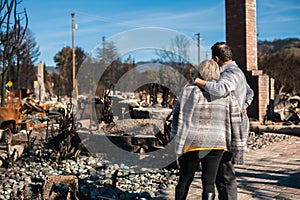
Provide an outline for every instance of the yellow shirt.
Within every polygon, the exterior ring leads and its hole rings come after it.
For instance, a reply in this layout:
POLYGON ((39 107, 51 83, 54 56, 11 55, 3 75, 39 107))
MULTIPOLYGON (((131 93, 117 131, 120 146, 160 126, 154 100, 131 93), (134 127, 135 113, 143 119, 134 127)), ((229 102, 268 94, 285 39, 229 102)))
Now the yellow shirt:
POLYGON ((185 146, 184 149, 184 153, 191 151, 206 150, 221 150, 226 151, 226 150, 225 148, 221 148, 213 147, 215 148, 208 147, 204 147, 190 146, 185 146))

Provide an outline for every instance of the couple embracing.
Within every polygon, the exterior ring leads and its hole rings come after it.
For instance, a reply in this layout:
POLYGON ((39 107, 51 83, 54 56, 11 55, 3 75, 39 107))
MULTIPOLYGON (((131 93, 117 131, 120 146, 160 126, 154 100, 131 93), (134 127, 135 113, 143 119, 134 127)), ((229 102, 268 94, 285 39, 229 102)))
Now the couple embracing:
POLYGON ((202 199, 208 200, 215 199, 215 183, 218 191, 218 198, 221 200, 237 200, 237 183, 234 168, 234 164, 243 164, 244 158, 244 153, 247 146, 247 140, 249 129, 249 121, 246 112, 246 108, 251 104, 254 95, 253 91, 247 83, 245 76, 232 57, 232 52, 229 46, 223 42, 218 42, 211 47, 212 53, 212 60, 206 60, 200 63, 195 79, 185 86, 174 106, 171 136, 175 141, 175 152, 178 158, 179 172, 179 180, 175 190, 175 200, 183 200, 187 198, 188 192, 196 171, 201 162, 202 176, 201 175, 203 191, 202 194, 202 199))

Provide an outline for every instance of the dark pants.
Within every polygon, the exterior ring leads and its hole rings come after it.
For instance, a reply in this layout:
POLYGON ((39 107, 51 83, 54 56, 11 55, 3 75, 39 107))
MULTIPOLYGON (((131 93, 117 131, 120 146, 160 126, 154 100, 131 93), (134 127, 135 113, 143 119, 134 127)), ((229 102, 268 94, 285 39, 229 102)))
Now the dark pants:
POLYGON ((177 200, 186 199, 190 186, 194 178, 194 175, 199 166, 199 162, 201 162, 202 170, 202 178, 203 193, 215 193, 215 181, 220 161, 224 152, 223 150, 202 150, 200 151, 194 151, 188 152, 184 154, 179 158, 180 170, 179 175, 179 179, 178 183, 176 187, 176 193, 175 195, 177 200))
POLYGON ((218 199, 221 200, 237 200, 237 184, 235 172, 232 160, 232 153, 226 151, 223 155, 220 163, 217 175, 216 182, 216 186, 219 194, 218 199))

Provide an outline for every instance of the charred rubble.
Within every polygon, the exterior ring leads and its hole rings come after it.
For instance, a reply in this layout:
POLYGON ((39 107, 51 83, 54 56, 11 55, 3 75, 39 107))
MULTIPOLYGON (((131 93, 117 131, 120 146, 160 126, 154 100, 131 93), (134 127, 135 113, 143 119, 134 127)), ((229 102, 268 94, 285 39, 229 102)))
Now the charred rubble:
MULTIPOLYGON (((69 103, 56 102, 52 104, 42 105, 31 99, 24 99, 18 113, 14 108, 8 116, 1 116, 1 152, 0 161, 1 165, 0 190, 0 198, 9 199, 138 199, 152 199, 160 195, 163 190, 171 187, 175 187, 178 179, 178 169, 173 165, 160 169, 145 169, 140 173, 123 164, 114 164, 107 160, 95 157, 85 148, 84 142, 78 134, 79 130, 94 134, 99 129, 118 146, 132 152, 139 153, 154 151, 159 147, 163 147, 170 142, 169 132, 171 125, 171 112, 157 114, 157 110, 147 107, 138 107, 129 102, 122 101, 127 109, 121 110, 117 120, 112 114, 112 98, 108 95, 104 98, 93 98, 93 106, 100 108, 102 112, 96 114, 98 121, 89 121, 87 126, 81 121, 76 121, 73 111, 74 107, 69 103), (145 132, 150 132, 154 134, 146 140, 141 135, 145 132), (119 143, 123 142, 126 137, 126 146, 119 143), (159 123, 155 122, 158 117, 159 123), (116 138, 123 138, 122 141, 116 138), (152 116, 156 114, 156 119, 152 116), (137 134, 128 134, 133 132, 137 134)), ((252 130, 249 134, 248 149, 253 151, 274 143, 291 137, 289 133, 276 134, 281 131, 263 130, 262 125, 269 127, 275 125, 293 127, 299 125, 299 96, 284 99, 272 109, 268 110, 267 117, 265 123, 259 126, 252 126, 252 130)), ((89 109, 89 102, 80 102, 81 106, 78 113, 83 116, 85 112, 84 108, 89 109)))

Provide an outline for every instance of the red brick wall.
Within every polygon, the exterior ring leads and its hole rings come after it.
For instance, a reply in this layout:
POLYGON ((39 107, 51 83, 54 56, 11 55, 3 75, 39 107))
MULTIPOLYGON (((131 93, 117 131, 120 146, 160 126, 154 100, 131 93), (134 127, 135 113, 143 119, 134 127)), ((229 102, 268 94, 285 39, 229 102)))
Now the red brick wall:
POLYGON ((226 0, 226 40, 228 44, 232 49, 234 58, 245 73, 247 71, 257 70, 257 43, 256 20, 256 0, 226 0))
POLYGON ((269 105, 269 85, 270 81, 269 80, 269 76, 265 75, 260 75, 258 80, 259 92, 258 90, 259 99, 258 104, 259 102, 258 109, 259 113, 258 118, 259 116, 258 120, 261 122, 263 122, 263 120, 266 114, 268 103, 269 105))
POLYGON ((246 0, 246 47, 247 45, 246 51, 246 55, 247 63, 246 61, 247 71, 249 71, 258 70, 257 63, 257 39, 256 20, 256 0, 246 0))
POLYGON ((252 105, 249 107, 248 112, 249 117, 255 118, 262 122, 264 117, 266 113, 266 109, 269 102, 269 76, 263 75, 262 71, 258 70, 257 61, 257 40, 256 17, 256 0, 225 0, 226 12, 226 40, 227 44, 231 47, 233 53, 234 59, 245 74, 248 82, 250 86, 254 91, 255 96, 252 105))
POLYGON ((245 58, 246 52, 246 39, 245 34, 246 36, 245 14, 245 7, 244 0, 226 0, 226 40, 227 44, 231 47, 233 53, 234 59, 242 70, 245 71, 246 67, 246 56, 245 58))

